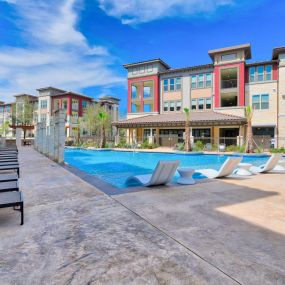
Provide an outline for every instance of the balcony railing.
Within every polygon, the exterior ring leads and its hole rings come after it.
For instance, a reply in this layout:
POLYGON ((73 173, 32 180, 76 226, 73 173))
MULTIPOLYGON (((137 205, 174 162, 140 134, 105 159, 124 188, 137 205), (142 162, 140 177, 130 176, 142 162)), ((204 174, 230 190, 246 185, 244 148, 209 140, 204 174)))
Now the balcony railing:
POLYGON ((232 88, 236 88, 237 86, 237 79, 232 79, 230 80, 222 80, 221 83, 221 88, 223 89, 232 88))

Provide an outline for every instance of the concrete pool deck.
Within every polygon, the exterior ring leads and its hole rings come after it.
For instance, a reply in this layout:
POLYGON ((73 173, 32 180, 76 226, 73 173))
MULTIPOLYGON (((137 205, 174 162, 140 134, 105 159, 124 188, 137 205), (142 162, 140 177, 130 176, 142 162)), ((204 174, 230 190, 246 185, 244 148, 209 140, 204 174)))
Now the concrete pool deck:
POLYGON ((20 226, 19 213, 9 209, 0 209, 0 284, 259 284, 285 284, 285 197, 284 174, 267 174, 244 180, 227 180, 204 183, 186 187, 162 187, 141 191, 112 196, 108 196, 70 172, 30 148, 21 148, 19 153, 21 172, 20 187, 25 196, 25 224, 20 226))

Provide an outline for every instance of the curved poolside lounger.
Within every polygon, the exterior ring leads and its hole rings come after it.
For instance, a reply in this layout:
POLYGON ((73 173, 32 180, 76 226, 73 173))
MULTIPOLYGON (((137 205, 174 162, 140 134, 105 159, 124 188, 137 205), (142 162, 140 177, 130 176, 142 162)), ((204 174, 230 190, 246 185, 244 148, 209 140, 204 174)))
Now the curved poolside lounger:
POLYGON ((285 174, 285 168, 279 165, 278 164, 281 158, 282 158, 282 154, 278 154, 280 153, 276 154, 271 155, 271 156, 266 163, 257 167, 258 166, 252 166, 250 169, 251 172, 256 173, 275 172, 284 172, 285 174))
POLYGON ((173 178, 174 175, 180 162, 178 161, 159 161, 153 173, 151 174, 133 176, 128 178, 126 182, 129 183, 134 182, 132 181, 138 182, 144 186, 148 186, 161 185, 165 184, 170 183, 173 178))
MULTIPOLYGON (((212 179, 215 178, 220 178, 228 176, 233 174, 233 172, 237 167, 240 162, 241 162, 242 158, 243 157, 231 157, 226 160, 218 171, 214 169, 200 169, 195 171, 195 173, 199 173, 207 177, 212 179)), ((238 175, 235 176, 238 177, 238 175)))

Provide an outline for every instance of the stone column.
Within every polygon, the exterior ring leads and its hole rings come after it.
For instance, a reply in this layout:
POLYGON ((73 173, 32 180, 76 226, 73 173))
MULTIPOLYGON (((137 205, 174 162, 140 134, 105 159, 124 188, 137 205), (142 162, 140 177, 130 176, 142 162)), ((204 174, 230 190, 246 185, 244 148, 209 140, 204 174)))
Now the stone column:
POLYGON ((58 133, 59 133, 58 137, 59 141, 58 146, 58 160, 57 158, 58 163, 62 163, 64 162, 64 158, 65 140, 65 112, 62 110, 60 110, 59 113, 59 121, 58 119, 59 124, 59 128, 58 133))
POLYGON ((16 128, 16 144, 17 148, 21 147, 21 139, 22 129, 20 128, 16 128))
POLYGON ((51 117, 49 131, 49 149, 48 153, 49 157, 53 160, 55 159, 55 146, 54 131, 55 125, 54 121, 54 117, 51 117))

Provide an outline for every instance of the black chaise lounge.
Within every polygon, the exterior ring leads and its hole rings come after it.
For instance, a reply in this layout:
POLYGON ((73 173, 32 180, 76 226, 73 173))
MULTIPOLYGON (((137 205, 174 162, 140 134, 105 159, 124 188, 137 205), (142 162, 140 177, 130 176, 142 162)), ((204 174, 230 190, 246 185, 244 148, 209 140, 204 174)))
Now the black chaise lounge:
POLYGON ((18 177, 16 173, 9 173, 1 174, 0 172, 0 183, 4 182, 13 181, 17 181, 18 179, 18 177))
POLYGON ((9 162, 13 162, 15 165, 15 163, 18 164, 18 159, 16 158, 6 158, 4 159, 0 158, 0 163, 5 163, 5 164, 9 162))
POLYGON ((19 178, 20 176, 20 172, 19 165, 17 164, 12 164, 14 165, 10 165, 0 166, 0 171, 14 170, 14 171, 16 170, 19 178))
POLYGON ((0 161, 0 166, 13 165, 18 165, 18 163, 16 162, 1 162, 1 159, 0 161))
POLYGON ((0 193, 0 208, 14 207, 12 208, 15 210, 17 210, 21 212, 21 225, 25 224, 24 223, 24 204, 23 195, 21 191, 15 191, 13 192, 8 192, 0 193), (18 207, 20 208, 15 208, 18 207))
POLYGON ((0 192, 18 191, 19 191, 19 189, 18 182, 16 181, 9 181, 7 182, 1 182, 0 185, 0 192))

